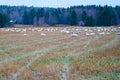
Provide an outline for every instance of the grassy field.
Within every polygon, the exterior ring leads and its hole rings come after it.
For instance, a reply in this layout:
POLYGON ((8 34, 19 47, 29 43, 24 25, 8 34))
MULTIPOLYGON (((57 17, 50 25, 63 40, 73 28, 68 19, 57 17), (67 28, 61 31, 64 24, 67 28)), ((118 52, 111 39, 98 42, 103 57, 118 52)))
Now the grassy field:
POLYGON ((27 27, 29 28, 6 28, 0 29, 0 80, 120 80, 120 35, 116 34, 117 32, 115 31, 120 30, 120 27, 114 27, 108 28, 110 27, 96 28, 92 27, 92 28, 87 27, 81 28, 83 27, 45 27, 33 28, 27 27), (71 34, 74 33, 78 35, 74 37, 73 37, 69 34, 71 34), (92 33, 91 35, 89 34, 92 33))

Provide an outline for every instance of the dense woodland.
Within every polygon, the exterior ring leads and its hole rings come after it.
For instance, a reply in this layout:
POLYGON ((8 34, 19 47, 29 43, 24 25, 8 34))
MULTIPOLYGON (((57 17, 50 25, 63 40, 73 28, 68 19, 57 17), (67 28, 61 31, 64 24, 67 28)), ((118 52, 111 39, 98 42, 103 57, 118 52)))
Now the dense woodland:
POLYGON ((109 6, 97 6, 93 5, 89 6, 75 6, 67 8, 49 8, 45 7, 43 8, 35 7, 17 6, 2 6, 1 4, 0 9, 0 27, 3 27, 7 25, 11 20, 18 24, 32 25, 37 26, 41 26, 58 25, 73 25, 90 26, 106 26, 119 25, 120 23, 120 6, 113 7, 109 6))

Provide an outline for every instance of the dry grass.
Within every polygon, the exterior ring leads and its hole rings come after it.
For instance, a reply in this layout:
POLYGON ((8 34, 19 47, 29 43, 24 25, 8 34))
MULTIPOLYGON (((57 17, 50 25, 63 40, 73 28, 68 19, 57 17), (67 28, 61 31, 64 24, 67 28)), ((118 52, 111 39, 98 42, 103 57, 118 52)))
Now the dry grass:
MULTIPOLYGON (((115 34, 115 32, 111 32, 111 34, 107 35, 98 36, 98 32, 93 28, 88 28, 92 30, 97 34, 86 38, 84 28, 81 28, 81 32, 80 32, 78 37, 71 37, 70 34, 62 33, 59 31, 65 28, 63 27, 58 27, 57 26, 58 30, 51 32, 47 31, 45 27, 42 27, 44 31, 35 31, 27 30, 27 32, 23 32, 16 33, 18 32, 4 31, 0 30, 0 80, 15 80, 13 79, 20 80, 63 80, 62 76, 66 73, 66 76, 64 80, 84 80, 82 79, 91 80, 119 80, 120 78, 120 36, 115 34), (45 36, 40 36, 41 32, 42 33, 48 34, 45 36), (27 35, 25 36, 22 34, 26 33, 27 35), (69 71, 64 70, 64 66, 66 70, 67 68, 68 70, 69 71)), ((69 27, 67 29, 71 32, 76 30, 74 29, 79 29, 79 27, 75 27, 73 28, 69 27)), ((54 29, 57 27, 53 28, 54 29)))

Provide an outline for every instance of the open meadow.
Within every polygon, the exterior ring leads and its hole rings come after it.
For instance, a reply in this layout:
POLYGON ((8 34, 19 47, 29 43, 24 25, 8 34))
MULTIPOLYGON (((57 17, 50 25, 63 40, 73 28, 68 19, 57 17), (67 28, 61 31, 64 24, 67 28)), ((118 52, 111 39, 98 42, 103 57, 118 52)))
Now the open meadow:
POLYGON ((0 80, 120 80, 120 27, 29 27, 25 28, 1 28, 0 31, 0 80))

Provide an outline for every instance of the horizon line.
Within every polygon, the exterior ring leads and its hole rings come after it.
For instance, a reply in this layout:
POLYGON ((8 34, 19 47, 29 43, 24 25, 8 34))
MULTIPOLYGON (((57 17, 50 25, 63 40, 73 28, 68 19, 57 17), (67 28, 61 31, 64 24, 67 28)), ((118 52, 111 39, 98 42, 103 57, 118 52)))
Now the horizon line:
POLYGON ((115 7, 120 6, 120 5, 114 5, 116 6, 110 5, 105 4, 107 5, 95 5, 97 4, 93 5, 95 4, 91 5, 92 4, 88 5, 74 5, 67 7, 56 7, 44 6, 39 6, 29 5, 31 6, 27 5, 4 5, 0 4, 0 6, 4 6, 15 7, 23 7, 21 6, 26 7, 30 8, 28 7, 40 8, 68 8, 81 6, 85 7, 90 6, 103 6, 101 7, 108 6, 115 7))

